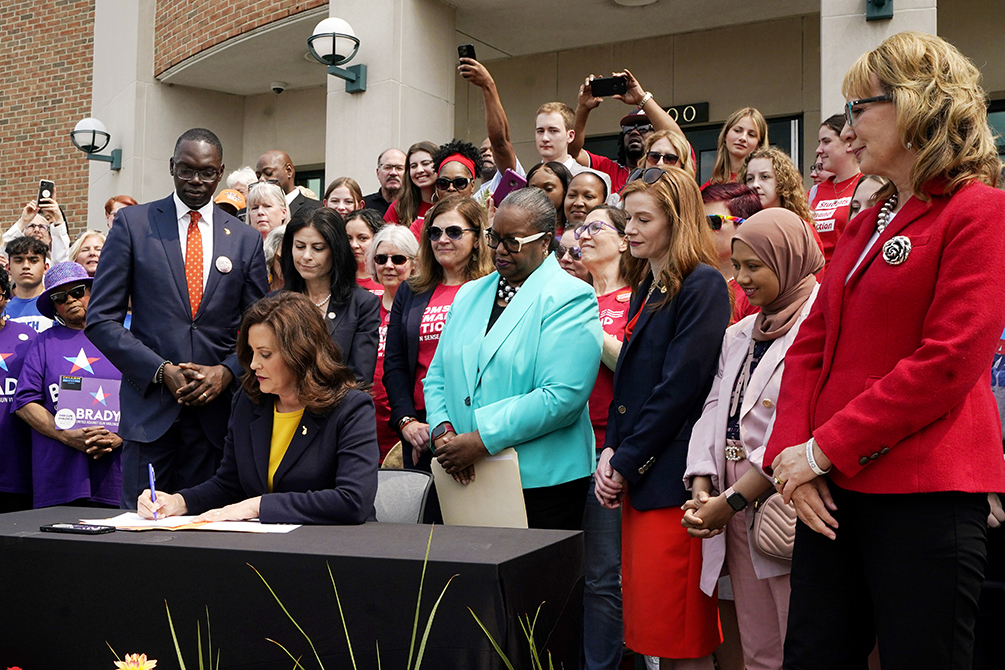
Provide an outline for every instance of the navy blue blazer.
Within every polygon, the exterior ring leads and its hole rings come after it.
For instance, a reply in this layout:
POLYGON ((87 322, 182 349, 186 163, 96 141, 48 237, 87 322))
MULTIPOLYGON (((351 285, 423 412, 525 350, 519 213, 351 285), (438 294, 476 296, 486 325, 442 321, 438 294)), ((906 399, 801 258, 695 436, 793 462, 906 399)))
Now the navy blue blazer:
MULTIPOLYGON (((202 365, 228 365, 237 380, 242 373, 235 351, 237 331, 244 311, 268 291, 261 234, 216 207, 213 214, 213 260, 198 313, 192 318, 173 196, 164 199, 119 210, 104 246, 94 281, 88 309, 86 335, 124 376, 120 391, 121 417, 119 435, 129 441, 151 442, 161 437, 178 417, 181 407, 165 386, 152 381, 163 361, 192 362, 202 365), (122 325, 132 299, 132 321, 129 331, 122 325)), ((196 411, 205 432, 213 444, 222 448, 229 416, 231 395, 229 391, 196 411)))
POLYGON ((423 313, 428 305, 432 295, 433 289, 420 294, 415 294, 407 283, 402 283, 398 288, 391 310, 385 344, 383 382, 387 393, 390 409, 390 425, 393 430, 397 430, 398 421, 407 416, 416 416, 413 395, 417 362, 420 327, 423 313))
MULTIPOLYGON (((730 315, 728 289, 720 271, 702 263, 685 278, 680 291, 669 304, 658 311, 643 309, 629 339, 622 348, 615 370, 613 398, 610 408, 604 446, 616 449, 610 465, 628 480, 631 505, 639 511, 682 505, 691 496, 682 483, 692 428, 700 417, 717 368, 720 350, 730 315)), ((629 321, 641 310, 653 278, 651 274, 634 295, 628 313, 629 321)), ((649 302, 657 302, 662 296, 655 290, 649 302)))
POLYGON ((356 285, 353 289, 348 303, 339 307, 332 299, 329 303, 325 315, 325 323, 334 342, 341 350, 344 364, 352 369, 358 381, 368 385, 373 383, 376 365, 380 320, 380 299, 370 292, 356 285))
POLYGON ((189 514, 196 514, 261 495, 260 520, 264 523, 328 524, 358 524, 375 519, 374 510, 379 452, 373 427, 375 420, 373 400, 366 393, 353 389, 328 414, 314 414, 306 410, 273 477, 273 493, 267 493, 268 471, 273 423, 274 397, 264 395, 262 405, 255 405, 242 389, 235 397, 221 465, 213 477, 200 485, 179 491, 186 501, 189 514))

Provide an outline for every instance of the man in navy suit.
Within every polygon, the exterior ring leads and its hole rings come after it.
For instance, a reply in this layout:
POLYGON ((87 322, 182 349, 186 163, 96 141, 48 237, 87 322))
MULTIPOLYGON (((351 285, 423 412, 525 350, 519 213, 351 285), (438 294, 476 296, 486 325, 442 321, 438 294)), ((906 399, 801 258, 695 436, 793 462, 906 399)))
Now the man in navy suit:
POLYGON ((94 280, 85 334, 124 375, 120 391, 123 482, 122 507, 134 508, 140 492, 148 486, 147 464, 153 464, 161 490, 175 491, 207 481, 217 469, 226 433, 235 379, 242 373, 235 352, 236 335, 244 310, 268 291, 261 235, 214 205, 211 200, 224 169, 221 143, 213 132, 199 128, 186 131, 177 141, 170 165, 176 192, 161 200, 122 209, 116 214, 94 280), (123 326, 131 300, 132 320, 128 330, 123 326))

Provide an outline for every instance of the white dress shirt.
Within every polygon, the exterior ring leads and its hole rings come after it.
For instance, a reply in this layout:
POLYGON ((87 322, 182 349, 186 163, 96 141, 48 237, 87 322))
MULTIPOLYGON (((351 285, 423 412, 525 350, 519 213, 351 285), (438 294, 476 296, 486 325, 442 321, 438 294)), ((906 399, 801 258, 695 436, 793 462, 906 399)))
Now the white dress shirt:
MULTIPOLYGON (((201 208, 197 210, 201 215, 198 227, 202 237, 203 260, 202 275, 203 288, 205 288, 213 257, 213 238, 212 229, 214 204, 212 200, 201 208)), ((173 196, 175 206, 181 251, 183 262, 186 260, 188 229, 190 222, 190 214, 191 208, 184 204, 175 192, 173 196)))

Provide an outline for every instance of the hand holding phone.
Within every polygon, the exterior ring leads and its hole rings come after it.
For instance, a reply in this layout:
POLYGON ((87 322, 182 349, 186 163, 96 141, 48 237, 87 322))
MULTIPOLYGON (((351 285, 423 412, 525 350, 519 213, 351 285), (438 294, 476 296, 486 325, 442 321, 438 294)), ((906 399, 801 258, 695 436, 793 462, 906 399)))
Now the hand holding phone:
POLYGON ((466 44, 458 46, 458 58, 469 58, 473 60, 477 60, 475 52, 475 47, 471 44, 466 44))
POLYGON ((627 77, 621 76, 612 76, 614 77, 597 78, 593 79, 590 84, 592 95, 595 97, 607 97, 617 95, 624 95, 627 91, 627 77))
POLYGON ((54 187, 55 185, 53 181, 43 179, 39 181, 39 186, 38 197, 36 201, 40 207, 43 200, 52 199, 54 194, 54 187))

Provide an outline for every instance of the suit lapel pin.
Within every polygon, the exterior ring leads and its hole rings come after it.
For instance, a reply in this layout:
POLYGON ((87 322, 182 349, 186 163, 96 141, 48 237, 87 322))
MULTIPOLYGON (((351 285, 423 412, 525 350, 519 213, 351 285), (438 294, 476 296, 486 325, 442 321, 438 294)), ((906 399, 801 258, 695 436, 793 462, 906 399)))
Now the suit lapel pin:
POLYGON ((216 258, 215 264, 216 268, 220 273, 225 274, 229 273, 233 267, 231 260, 225 256, 220 256, 216 258))
POLYGON ((230 235, 231 233, 230 229, 228 228, 224 228, 224 231, 226 235, 230 235))
POLYGON ((882 255, 885 262, 890 265, 900 265, 906 261, 911 251, 912 247, 910 239, 905 236, 895 236, 886 242, 882 248, 882 255))
POLYGON ((334 312, 328 312, 327 317, 330 320, 334 320, 336 317, 336 313, 334 312))
POLYGON ((305 436, 307 435, 308 431, 306 426, 303 426, 302 429, 302 435, 305 436))

